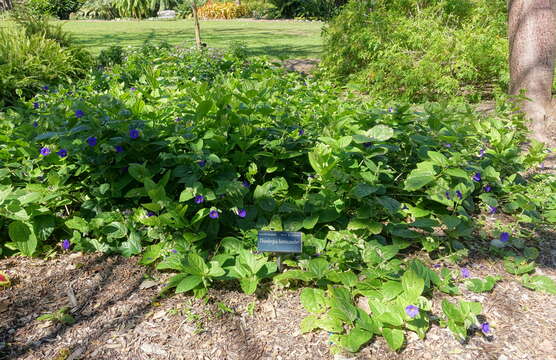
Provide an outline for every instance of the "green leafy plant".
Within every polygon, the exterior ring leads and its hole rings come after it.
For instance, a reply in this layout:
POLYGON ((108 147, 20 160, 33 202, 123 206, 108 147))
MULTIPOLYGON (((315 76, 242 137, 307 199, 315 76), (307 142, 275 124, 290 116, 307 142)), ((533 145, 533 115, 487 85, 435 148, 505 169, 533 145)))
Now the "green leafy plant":
POLYGON ((43 314, 36 319, 39 321, 50 321, 56 323, 60 323, 66 325, 70 325, 76 322, 72 315, 68 314, 69 310, 69 307, 64 307, 52 313, 43 314))
POLYGON ((467 339, 468 335, 468 330, 477 323, 477 315, 481 314, 482 310, 481 304, 476 302, 469 302, 461 301, 457 304, 452 303, 447 300, 442 300, 442 309, 446 319, 441 321, 441 325, 447 326, 454 336, 463 341, 467 339))

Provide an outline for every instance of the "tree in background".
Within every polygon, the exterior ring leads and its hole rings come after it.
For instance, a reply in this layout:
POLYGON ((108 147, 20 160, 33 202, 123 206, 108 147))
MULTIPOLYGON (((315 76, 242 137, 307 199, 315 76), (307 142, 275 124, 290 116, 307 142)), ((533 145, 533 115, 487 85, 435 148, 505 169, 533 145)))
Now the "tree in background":
POLYGON ((510 95, 518 95, 525 90, 525 96, 531 101, 520 101, 521 108, 525 115, 531 119, 531 128, 535 139, 552 145, 556 143, 554 137, 550 138, 549 127, 556 125, 556 111, 552 102, 552 89, 554 77, 554 64, 556 56, 556 0, 509 0, 508 6, 509 18, 508 24, 510 55, 509 59, 510 69, 510 95))
POLYGON ((194 21, 195 38, 196 46, 197 49, 200 50, 202 46, 200 24, 198 14, 198 8, 202 6, 206 3, 207 0, 185 0, 186 2, 190 4, 194 21))

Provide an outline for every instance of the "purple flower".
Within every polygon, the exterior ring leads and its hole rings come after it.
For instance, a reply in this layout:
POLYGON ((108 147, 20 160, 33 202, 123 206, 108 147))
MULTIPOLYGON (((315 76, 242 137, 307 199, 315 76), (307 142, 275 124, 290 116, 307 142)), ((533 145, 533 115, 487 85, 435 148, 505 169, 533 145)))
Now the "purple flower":
POLYGON ((194 199, 195 203, 199 204, 203 203, 205 199, 204 196, 200 195, 196 195, 194 199))
POLYGON ((62 158, 66 157, 68 153, 67 154, 67 150, 62 148, 63 149, 61 149, 56 153, 58 154, 60 158, 62 158))
POLYGON ((368 149, 368 148, 372 147, 372 143, 370 142, 367 142, 363 143, 363 146, 368 149))
POLYGON ((500 235, 500 241, 504 243, 508 242, 510 237, 510 234, 507 232, 502 232, 500 235))
POLYGON ((406 314, 410 317, 413 318, 415 318, 419 313, 419 308, 416 306, 412 305, 408 305, 405 309, 406 314))
POLYGON ((71 245, 69 240, 67 239, 65 239, 63 240, 61 245, 64 250, 68 250, 69 249, 71 245))
POLYGON ((463 267, 465 268, 461 268, 461 276, 464 278, 469 278, 470 276, 470 272, 467 268, 463 267))
POLYGON ((434 263, 433 268, 437 268, 437 269, 441 267, 443 265, 439 264, 435 264, 434 263))
POLYGON ((394 112, 394 110, 391 106, 388 110, 389 114, 390 113, 394 112))
POLYGON ((209 217, 213 219, 217 219, 219 216, 219 212, 216 210, 212 210, 211 212, 210 210, 209 217))
POLYGON ((486 322, 481 324, 481 329, 484 334, 485 332, 485 334, 490 332, 490 327, 488 322, 486 322))
POLYGON ((484 149, 480 149, 478 157, 480 158, 484 157, 485 153, 485 150, 484 149))
POLYGON ((41 147, 40 153, 42 156, 46 156, 50 154, 50 149, 47 147, 43 147, 42 149, 41 147))
POLYGON ((37 102, 35 102, 33 103, 34 109, 38 109, 40 106, 41 105, 37 102))
POLYGON ((115 147, 115 151, 118 153, 120 153, 124 151, 124 150, 123 146, 119 145, 118 145, 116 146, 115 147))
POLYGON ((489 214, 493 214, 497 213, 497 207, 493 206, 488 205, 490 206, 488 206, 489 210, 489 214))
POLYGON ((299 129, 298 131, 298 135, 301 136, 303 136, 305 132, 304 131, 303 129, 299 129))
POLYGON ((452 146, 452 144, 450 143, 446 143, 444 146, 447 148, 451 148, 452 146))
POLYGON ((97 143, 97 138, 95 137, 89 137, 88 139, 87 137, 87 142, 89 146, 94 147, 97 143))
POLYGON ((542 163, 539 165, 540 169, 544 169, 545 168, 545 164, 543 163, 542 163))
POLYGON ((242 183, 242 184, 245 188, 249 189, 251 185, 247 180, 243 180, 242 183))
POLYGON ((85 114, 82 110, 79 110, 75 111, 75 117, 79 119, 80 118, 82 118, 85 114))
POLYGON ((481 174, 482 173, 478 172, 474 174, 472 178, 474 181, 479 182, 481 181, 481 174))
POLYGON ((245 218, 247 214, 246 209, 239 209, 237 213, 238 216, 242 218, 245 218))
POLYGON ((176 249, 172 249, 171 252, 173 253, 177 253, 178 251, 176 249))
POLYGON ((451 199, 450 194, 449 190, 448 192, 447 190, 445 193, 446 198, 449 200, 451 199))
POLYGON ((490 192, 492 189, 490 185, 486 185, 484 188, 485 193, 486 192, 490 192))
POLYGON ((177 117, 175 120, 175 122, 179 122, 183 119, 181 117, 177 117))
POLYGON ((33 122, 33 127, 36 128, 38 127, 38 122, 36 121, 33 122))
POLYGON ((42 90, 47 91, 49 90, 49 87, 45 85, 45 86, 42 87, 42 90))
POLYGON ((140 135, 139 130, 135 129, 131 129, 129 132, 129 135, 131 139, 137 139, 139 136, 140 135))
POLYGON ((136 89, 135 87, 131 87, 130 89, 132 92, 137 90, 136 89))
POLYGON ((463 195, 461 191, 460 190, 456 190, 456 196, 461 200, 463 197, 463 195))
POLYGON ((199 166, 202 167, 206 166, 207 161, 205 160, 201 160, 199 161, 198 162, 199 166))
POLYGON ((147 217, 150 217, 155 216, 155 213, 151 211, 148 211, 147 213, 147 217))

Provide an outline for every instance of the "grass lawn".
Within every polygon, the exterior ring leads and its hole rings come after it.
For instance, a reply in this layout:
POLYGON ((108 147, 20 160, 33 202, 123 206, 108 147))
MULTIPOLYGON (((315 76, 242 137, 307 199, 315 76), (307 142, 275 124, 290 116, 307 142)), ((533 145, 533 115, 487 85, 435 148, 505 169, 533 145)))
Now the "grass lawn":
MULTIPOLYGON (((234 40, 244 41, 253 55, 268 55, 274 58, 319 58, 322 49, 321 30, 323 23, 284 21, 213 20, 201 22, 202 39, 209 47, 220 48, 225 48, 234 40)), ((84 45, 92 52, 96 54, 102 49, 111 45, 138 46, 147 40, 158 41, 166 41, 174 45, 182 44, 188 46, 194 46, 193 20, 177 20, 170 21, 62 21, 64 29, 74 35, 78 42, 84 45)))

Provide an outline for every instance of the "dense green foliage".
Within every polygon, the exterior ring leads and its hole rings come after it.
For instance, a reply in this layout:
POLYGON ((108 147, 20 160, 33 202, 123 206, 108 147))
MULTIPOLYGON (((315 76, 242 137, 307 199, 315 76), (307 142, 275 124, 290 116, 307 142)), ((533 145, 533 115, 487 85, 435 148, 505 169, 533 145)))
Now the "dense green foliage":
POLYGON ((269 11, 269 16, 277 18, 296 18, 326 20, 330 19, 337 14, 343 5, 347 3, 347 0, 268 0, 275 8, 269 11))
POLYGON ((63 20, 69 19, 70 14, 77 11, 81 6, 83 4, 83 0, 27 0, 25 3, 26 7, 30 9, 34 14, 39 15, 48 15, 57 17, 63 20))
POLYGON ((53 85, 83 76, 93 65, 93 57, 80 47, 75 45, 70 36, 63 32, 60 27, 49 24, 45 17, 28 14, 18 13, 16 20, 19 26, 14 28, 6 28, 0 29, 0 106, 14 104, 19 97, 29 98, 47 84, 53 85))
POLYGON ((325 54, 323 58, 323 67, 326 74, 343 82, 347 81, 376 96, 404 99, 413 102, 440 100, 459 95, 476 102, 485 96, 490 97, 496 89, 506 89, 508 82, 506 20, 506 0, 490 0, 467 1, 453 0, 429 1, 419 0, 350 1, 339 15, 328 24, 324 32, 325 44, 325 54))
MULTIPOLYGON (((383 336, 393 350, 402 347, 406 330, 424 337, 431 323, 431 295, 436 291, 458 295, 459 271, 429 268, 428 261, 454 265, 465 252, 464 243, 475 238, 490 244, 493 252, 504 257, 506 271, 520 276, 524 287, 555 293, 554 283, 547 277, 532 274, 539 251, 525 241, 530 234, 516 225, 497 224, 484 234, 474 230, 493 208, 528 224, 556 224, 556 202, 543 200, 556 197, 556 179, 543 175, 525 178, 519 174, 539 165, 546 155, 542 146, 534 143, 528 150, 520 146, 527 134, 522 120, 501 102, 496 116, 480 117, 470 109, 431 105, 418 112, 405 105, 387 109, 362 101, 360 96, 338 92, 332 84, 288 73, 260 59, 244 59, 241 49, 222 55, 150 45, 125 55, 125 61, 106 61, 107 68, 75 83, 42 90, 31 100, 0 114, 0 255, 35 255, 50 252, 58 245, 71 250, 143 255, 140 263, 175 272, 166 289, 204 296, 213 282, 234 281, 249 295, 270 277, 279 286, 305 285, 300 301, 311 314, 301 322, 301 331, 328 330, 335 347, 355 352, 375 336, 383 336), (258 230, 303 231, 303 253, 284 261, 289 270, 280 274, 268 254, 254 254, 258 230), (429 259, 407 261, 407 254, 423 249, 430 253, 429 259), (354 303, 367 301, 372 317, 354 303)), ((442 313, 434 315, 462 341, 483 311, 480 303, 442 301, 442 313)), ((489 292, 500 278, 470 279, 466 286, 478 292, 489 292)), ((106 59, 120 58, 120 49, 106 54, 106 59)))

